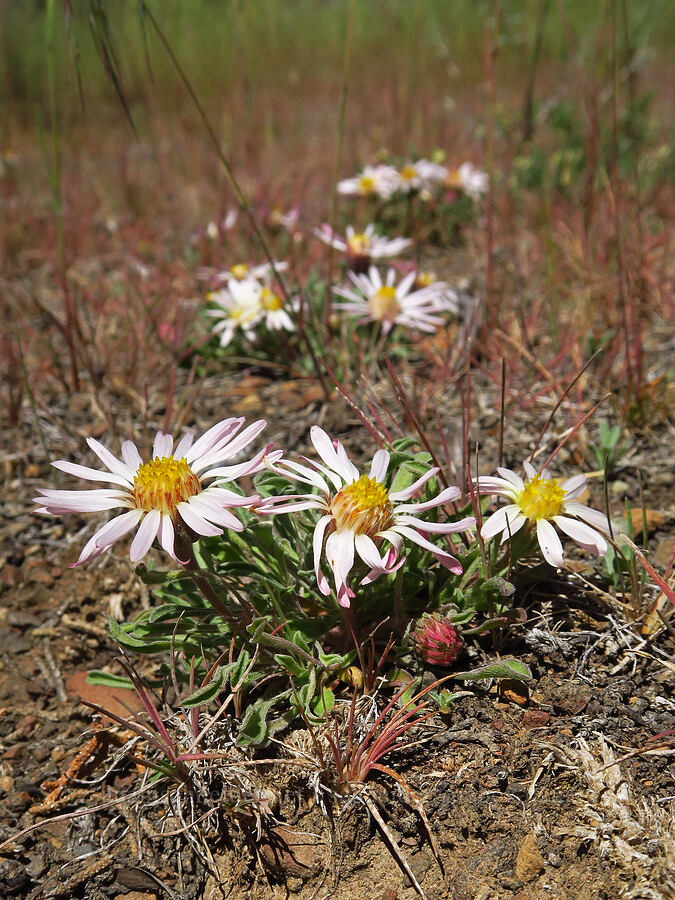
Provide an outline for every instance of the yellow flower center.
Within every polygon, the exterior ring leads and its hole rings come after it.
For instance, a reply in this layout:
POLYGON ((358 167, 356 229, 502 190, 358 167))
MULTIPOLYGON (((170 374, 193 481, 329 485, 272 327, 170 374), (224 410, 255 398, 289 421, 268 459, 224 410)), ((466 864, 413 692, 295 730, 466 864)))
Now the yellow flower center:
POLYGON ((406 181, 411 181, 417 177, 417 173, 413 165, 409 164, 405 164, 401 169, 399 174, 402 179, 406 181))
POLYGON ((537 474, 526 483, 517 500, 518 505, 525 516, 531 521, 536 521, 542 519, 550 519, 563 512, 564 490, 556 479, 546 479, 537 474))
POLYGON ((267 311, 277 311, 283 307, 283 302, 275 293, 266 287, 263 287, 260 295, 260 306, 267 311))
POLYGON ((170 514, 172 518, 176 518, 176 508, 179 503, 187 500, 201 491, 201 484, 198 478, 190 468, 185 459, 176 460, 171 457, 162 457, 139 466, 134 479, 133 497, 136 508, 148 511, 155 510, 170 514))
POLYGON ((386 488, 374 478, 362 475, 357 481, 341 489, 331 500, 331 511, 338 532, 348 530, 360 534, 366 534, 372 538, 389 526, 392 516, 392 509, 386 488))
POLYGON ((400 311, 400 307, 396 294, 395 288, 390 286, 381 286, 369 299, 369 308, 373 318, 381 321, 386 320, 393 322, 400 311))
POLYGON ((366 256, 369 254, 371 243, 369 236, 362 233, 356 233, 347 239, 348 251, 349 254, 355 256, 366 256))
POLYGON ((431 272, 418 271, 416 275, 415 286, 418 288, 426 287, 432 285, 437 280, 435 273, 431 272))
POLYGON ((462 179, 458 169, 450 170, 446 179, 446 183, 448 187, 457 189, 461 189, 462 185, 462 179))
POLYGON ((371 193, 375 191, 375 181, 373 177, 368 175, 362 175, 359 180, 359 190, 363 193, 371 193))
POLYGON ((240 281, 246 278, 249 273, 249 268, 247 264, 243 263, 239 263, 234 265, 229 269, 231 273, 235 279, 240 281))

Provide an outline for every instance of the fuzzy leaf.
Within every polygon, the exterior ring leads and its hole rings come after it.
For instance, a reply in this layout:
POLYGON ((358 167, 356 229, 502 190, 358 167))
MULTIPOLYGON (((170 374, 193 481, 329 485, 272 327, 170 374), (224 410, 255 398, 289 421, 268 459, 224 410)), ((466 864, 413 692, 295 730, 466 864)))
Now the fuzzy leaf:
POLYGON ((458 680, 473 681, 491 679, 510 679, 522 681, 532 680, 532 673, 528 666, 522 662, 514 658, 510 658, 482 666, 470 671, 454 673, 453 677, 458 680))

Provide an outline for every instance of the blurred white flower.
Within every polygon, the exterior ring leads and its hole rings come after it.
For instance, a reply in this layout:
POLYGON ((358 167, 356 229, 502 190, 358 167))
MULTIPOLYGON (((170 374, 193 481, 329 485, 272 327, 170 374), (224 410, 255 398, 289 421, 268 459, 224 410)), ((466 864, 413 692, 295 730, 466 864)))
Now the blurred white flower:
POLYGON ((375 224, 370 224, 361 232, 357 232, 352 225, 347 225, 345 237, 334 234, 327 223, 318 228, 313 233, 325 243, 346 254, 350 268, 366 269, 370 260, 394 257, 411 247, 413 243, 411 239, 400 237, 390 239, 375 233, 375 224))
POLYGON ((442 315, 446 308, 439 291, 433 285, 417 290, 413 290, 416 274, 413 270, 396 283, 397 274, 394 269, 389 268, 384 283, 379 272, 374 266, 365 274, 347 272, 354 287, 336 287, 332 290, 347 301, 334 303, 335 308, 360 317, 360 322, 372 321, 380 323, 384 335, 395 325, 432 333, 445 322, 442 315))
POLYGON ((389 199, 399 187, 400 183, 399 174, 395 167, 387 165, 378 165, 376 166, 366 166, 358 176, 341 180, 337 185, 338 193, 348 196, 377 196, 384 200, 389 199))

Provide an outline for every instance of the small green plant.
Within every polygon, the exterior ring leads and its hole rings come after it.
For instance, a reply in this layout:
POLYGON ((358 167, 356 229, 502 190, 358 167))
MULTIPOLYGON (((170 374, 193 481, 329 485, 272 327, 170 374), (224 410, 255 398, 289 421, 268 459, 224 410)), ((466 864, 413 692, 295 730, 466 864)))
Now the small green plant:
POLYGON ((609 426, 606 422, 600 422, 598 442, 590 447, 598 468, 605 471, 606 477, 611 477, 615 472, 619 461, 629 448, 631 444, 627 441, 621 441, 622 430, 620 425, 609 426))

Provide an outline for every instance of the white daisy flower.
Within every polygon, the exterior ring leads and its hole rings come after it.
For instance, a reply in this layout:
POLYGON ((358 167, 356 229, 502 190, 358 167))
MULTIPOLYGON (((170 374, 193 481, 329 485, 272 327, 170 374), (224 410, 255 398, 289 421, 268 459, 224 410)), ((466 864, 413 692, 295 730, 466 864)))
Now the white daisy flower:
POLYGON ((523 464, 527 480, 507 468, 498 468, 499 477, 482 476, 475 482, 479 493, 499 495, 511 501, 508 505, 500 508, 485 521, 481 529, 481 536, 487 540, 502 532, 502 544, 524 526, 534 531, 544 557, 549 564, 557 568, 563 565, 563 547, 553 524, 584 548, 598 555, 607 553, 607 543, 601 533, 610 534, 610 524, 606 515, 575 500, 587 488, 586 475, 579 474, 561 482, 545 469, 538 473, 532 464, 527 461, 523 464))
MULTIPOLYGON (((245 281, 249 279, 266 280, 272 277, 273 273, 272 267, 269 261, 255 266, 250 266, 246 263, 237 263, 233 265, 227 270, 222 271, 212 276, 214 284, 218 285, 223 284, 229 285, 234 281, 245 281)), ((288 267, 288 263, 284 261, 274 261, 274 267, 278 273, 286 271, 288 267)))
POLYGON ((231 341, 237 329, 241 329, 248 340, 254 336, 255 327, 263 316, 260 301, 262 286, 255 278, 248 277, 242 280, 232 278, 227 286, 208 294, 207 299, 216 305, 216 308, 206 310, 205 315, 219 319, 213 328, 212 333, 219 335, 221 347, 226 347, 231 341))
POLYGON ((439 291, 432 286, 413 291, 416 274, 413 270, 395 284, 397 275, 394 269, 389 268, 384 283, 379 272, 375 267, 371 267, 366 275, 348 271, 355 289, 348 287, 336 287, 332 290, 347 301, 334 303, 335 308, 344 310, 349 313, 360 317, 360 322, 372 321, 380 323, 383 334, 387 334, 395 324, 429 333, 435 332, 444 322, 442 314, 446 310, 440 300, 439 291))
POLYGON ((421 159, 413 163, 409 162, 399 169, 399 189, 406 194, 415 189, 424 189, 428 191, 432 191, 447 178, 447 170, 444 166, 425 159, 421 159))
POLYGON ((384 485, 390 454, 381 448, 374 455, 368 475, 360 475, 339 441, 334 441, 317 425, 310 430, 311 440, 322 462, 302 458, 308 465, 286 460, 279 463, 272 461, 267 465, 274 471, 320 491, 307 494, 266 498, 256 509, 261 513, 284 513, 315 509, 322 513, 314 531, 313 544, 315 573, 320 591, 327 596, 330 592, 328 581, 321 569, 321 560, 324 553, 333 574, 338 602, 347 608, 355 594, 347 582, 357 556, 369 570, 359 583, 364 585, 397 570, 405 561, 400 556, 403 539, 410 540, 434 555, 439 562, 456 574, 462 571, 460 561, 428 540, 423 533, 449 534, 464 531, 476 524, 472 516, 453 523, 431 523, 417 517, 420 513, 456 500, 461 495, 457 487, 444 488, 434 499, 424 502, 408 502, 439 470, 433 467, 405 490, 390 493, 384 485), (391 546, 380 557, 380 548, 384 540, 391 546))
MULTIPOLYGON (((55 468, 86 480, 111 484, 110 488, 87 490, 61 490, 43 489, 34 500, 40 506, 34 511, 50 515, 63 515, 74 512, 94 512, 116 509, 126 510, 103 525, 85 545, 75 565, 95 559, 119 539, 138 526, 130 551, 130 560, 135 563, 144 558, 156 537, 164 550, 177 562, 174 546, 176 528, 187 528, 201 536, 221 535, 224 528, 242 532, 244 526, 229 508, 248 507, 260 499, 256 496, 243 497, 221 485, 264 468, 269 446, 247 461, 213 469, 216 464, 235 457, 257 437, 267 424, 264 420, 256 421, 238 434, 245 421, 244 417, 221 420, 193 444, 194 434, 186 433, 175 445, 172 434, 157 432, 154 442, 152 461, 144 463, 136 445, 130 440, 122 442, 120 460, 94 438, 88 438, 87 443, 109 471, 104 471, 62 460, 51 463, 55 468), (204 480, 213 480, 209 486, 204 486, 204 480)), ((280 458, 282 451, 274 451, 268 458, 273 461, 280 458)))
POLYGON ((336 185, 338 193, 348 196, 377 196, 385 200, 390 198, 400 186, 400 179, 399 174, 395 167, 387 165, 379 165, 375 166, 365 166, 360 175, 355 177, 342 180, 336 185))
POLYGON ((418 290, 430 288, 436 291, 438 305, 440 310, 456 315, 459 313, 460 307, 459 297, 455 290, 450 287, 446 282, 438 279, 435 272, 417 270, 415 274, 415 280, 413 284, 413 290, 418 290))
MULTIPOLYGON (((262 317, 268 330, 280 331, 285 330, 291 332, 295 330, 295 326, 293 321, 284 307, 284 303, 277 293, 265 286, 261 286, 258 301, 262 317)), ((293 309, 297 312, 297 304, 294 304, 293 309)))
POLYGON ((327 223, 320 228, 314 229, 314 233, 320 240, 346 255, 350 268, 362 269, 367 266, 371 259, 391 258, 398 255, 412 246, 412 240, 401 237, 390 239, 375 233, 375 224, 370 224, 361 232, 357 232, 352 225, 348 225, 344 237, 335 234, 327 223))
POLYGON ((448 173, 447 182, 448 186, 462 191, 468 195, 472 200, 477 201, 487 192, 489 185, 489 177, 487 173, 474 167, 471 162, 464 162, 459 168, 448 173))

